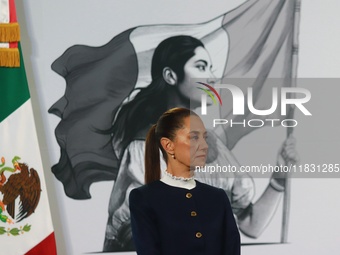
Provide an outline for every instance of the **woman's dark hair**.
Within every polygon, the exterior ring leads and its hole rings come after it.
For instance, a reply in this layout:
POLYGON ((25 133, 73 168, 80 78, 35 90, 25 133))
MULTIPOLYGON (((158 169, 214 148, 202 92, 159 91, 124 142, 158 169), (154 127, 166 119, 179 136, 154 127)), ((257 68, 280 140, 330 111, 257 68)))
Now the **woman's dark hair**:
POLYGON ((145 146, 145 183, 147 184, 160 179, 161 175, 160 162, 160 155, 159 150, 162 150, 163 157, 166 162, 168 161, 168 156, 166 152, 161 145, 160 140, 164 137, 174 141, 176 135, 176 131, 184 127, 184 119, 191 116, 199 116, 191 110, 184 108, 172 108, 161 115, 156 124, 152 125, 148 132, 146 139, 145 146))
MULTIPOLYGON (((146 129, 156 122, 160 115, 167 110, 168 100, 168 93, 170 89, 176 89, 178 88, 167 84, 163 77, 163 69, 167 67, 171 68, 176 74, 180 83, 184 78, 184 65, 189 59, 195 55, 195 49, 200 46, 204 47, 203 43, 199 40, 190 36, 181 36, 176 36, 166 39, 159 44, 155 50, 152 60, 151 71, 152 81, 150 85, 145 88, 141 88, 140 91, 133 100, 122 106, 119 112, 112 128, 113 138, 113 143, 118 144, 122 152, 130 142, 138 138, 138 132, 146 129)), ((145 139, 143 137, 139 139, 145 139)))

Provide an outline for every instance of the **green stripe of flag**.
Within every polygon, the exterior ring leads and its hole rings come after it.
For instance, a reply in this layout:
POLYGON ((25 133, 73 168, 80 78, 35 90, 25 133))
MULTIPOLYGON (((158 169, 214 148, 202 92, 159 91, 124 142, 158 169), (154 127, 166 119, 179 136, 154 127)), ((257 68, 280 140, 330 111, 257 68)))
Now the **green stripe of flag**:
POLYGON ((1 122, 17 109, 30 98, 28 86, 24 64, 20 44, 19 45, 20 61, 21 65, 17 68, 0 67, 0 122, 1 122))

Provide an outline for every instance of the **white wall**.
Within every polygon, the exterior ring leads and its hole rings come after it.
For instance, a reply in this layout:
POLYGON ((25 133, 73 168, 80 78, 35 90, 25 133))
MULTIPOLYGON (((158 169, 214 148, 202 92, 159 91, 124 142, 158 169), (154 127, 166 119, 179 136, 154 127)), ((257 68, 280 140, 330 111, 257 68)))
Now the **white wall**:
MULTIPOLYGON (((61 183, 55 180, 49 168, 58 161, 59 149, 54 138, 54 129, 58 122, 58 118, 47 113, 48 108, 63 94, 65 87, 64 80, 50 69, 51 63, 69 47, 75 44, 81 44, 97 46, 105 44, 114 36, 128 28, 143 24, 180 23, 193 23, 208 20, 225 12, 241 3, 241 0, 227 1, 218 0, 204 1, 191 0, 183 1, 178 0, 166 1, 150 0, 146 1, 82 0, 38 0, 30 1, 16 0, 17 10, 22 32, 22 44, 27 72, 32 95, 41 145, 50 200, 57 240, 59 254, 79 254, 100 251, 102 247, 107 216, 107 205, 113 182, 104 182, 92 185, 91 190, 93 198, 87 201, 77 201, 67 198, 64 194, 61 183)), ((243 246, 243 254, 321 254, 337 254, 340 249, 340 220, 338 216, 340 209, 340 200, 337 195, 340 191, 340 179, 293 179, 292 186, 291 217, 289 232, 289 245, 243 246)), ((299 77, 316 78, 340 78, 340 37, 339 33, 340 21, 340 0, 303 0, 302 5, 300 34, 299 77)), ((320 86, 312 88, 312 96, 316 99, 313 110, 318 113, 312 117, 320 123, 294 131, 298 142, 298 149, 303 163, 312 163, 316 160, 321 163, 340 163, 338 155, 340 141, 338 132, 339 116, 337 110, 340 106, 338 98, 340 88, 329 85, 326 90, 321 80, 320 86)), ((252 163, 252 153, 260 141, 267 142, 263 137, 270 137, 266 128, 254 135, 243 139, 234 152, 242 163, 252 163)), ((272 135, 281 143, 285 135, 282 131, 275 130, 272 135)), ((274 161, 276 152, 268 152, 274 161)))

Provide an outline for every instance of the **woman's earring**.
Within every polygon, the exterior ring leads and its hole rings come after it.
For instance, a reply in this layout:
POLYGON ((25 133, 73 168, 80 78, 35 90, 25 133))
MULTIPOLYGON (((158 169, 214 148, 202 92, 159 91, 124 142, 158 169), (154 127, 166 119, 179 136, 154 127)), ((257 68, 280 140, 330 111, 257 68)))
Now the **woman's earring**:
POLYGON ((171 154, 172 158, 175 159, 176 159, 176 158, 174 154, 171 154))

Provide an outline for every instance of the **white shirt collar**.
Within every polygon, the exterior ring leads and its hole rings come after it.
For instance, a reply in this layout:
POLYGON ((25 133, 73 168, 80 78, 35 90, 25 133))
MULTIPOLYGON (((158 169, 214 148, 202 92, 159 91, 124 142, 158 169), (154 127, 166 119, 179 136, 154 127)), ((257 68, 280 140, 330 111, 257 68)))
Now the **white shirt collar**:
POLYGON ((164 183, 171 186, 176 187, 187 189, 189 190, 194 188, 196 187, 196 183, 194 179, 186 180, 181 180, 172 178, 171 176, 164 173, 162 173, 162 176, 160 180, 164 183))

